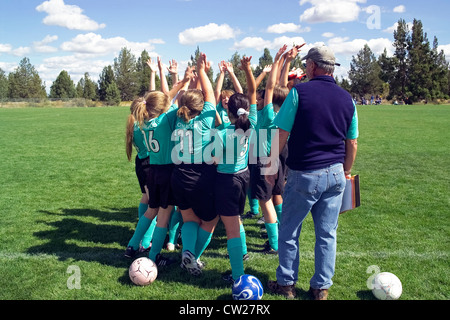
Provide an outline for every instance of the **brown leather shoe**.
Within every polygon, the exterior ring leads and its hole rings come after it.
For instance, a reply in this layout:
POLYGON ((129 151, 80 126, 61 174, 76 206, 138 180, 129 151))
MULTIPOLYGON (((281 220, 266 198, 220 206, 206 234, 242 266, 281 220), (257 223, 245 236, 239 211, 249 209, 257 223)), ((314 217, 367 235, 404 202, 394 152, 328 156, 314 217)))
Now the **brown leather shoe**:
POLYGON ((314 289, 310 287, 309 291, 312 295, 315 301, 316 300, 327 300, 328 294, 328 289, 314 289))
POLYGON ((283 286, 278 284, 277 281, 271 281, 271 279, 268 283, 268 287, 270 291, 276 294, 282 295, 288 299, 292 299, 296 298, 296 296, 295 285, 291 285, 283 286))

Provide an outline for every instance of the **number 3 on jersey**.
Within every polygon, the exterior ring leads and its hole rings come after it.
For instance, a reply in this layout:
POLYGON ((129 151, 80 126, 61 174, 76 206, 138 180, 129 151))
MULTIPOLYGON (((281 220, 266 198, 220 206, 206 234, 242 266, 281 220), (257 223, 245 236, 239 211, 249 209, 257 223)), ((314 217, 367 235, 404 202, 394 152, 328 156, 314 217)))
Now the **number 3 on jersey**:
POLYGON ((151 130, 145 133, 148 133, 148 137, 147 134, 144 134, 145 139, 145 143, 147 147, 148 150, 155 153, 159 152, 160 148, 159 142, 155 139, 153 139, 153 137, 154 131, 151 130))

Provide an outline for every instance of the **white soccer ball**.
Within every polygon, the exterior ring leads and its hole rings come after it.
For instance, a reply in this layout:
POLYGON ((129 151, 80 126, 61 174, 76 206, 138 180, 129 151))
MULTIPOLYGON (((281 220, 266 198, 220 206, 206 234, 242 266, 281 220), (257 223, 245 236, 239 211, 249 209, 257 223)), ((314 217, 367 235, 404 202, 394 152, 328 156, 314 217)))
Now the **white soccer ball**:
POLYGON ((131 281, 135 284, 141 286, 145 286, 150 284, 156 279, 158 272, 156 264, 150 259, 145 257, 141 257, 133 261, 129 268, 129 276, 131 281))
POLYGON ((380 300, 397 300, 401 296, 402 292, 402 284, 398 277, 392 273, 388 272, 381 272, 374 277, 372 291, 375 297, 380 300))

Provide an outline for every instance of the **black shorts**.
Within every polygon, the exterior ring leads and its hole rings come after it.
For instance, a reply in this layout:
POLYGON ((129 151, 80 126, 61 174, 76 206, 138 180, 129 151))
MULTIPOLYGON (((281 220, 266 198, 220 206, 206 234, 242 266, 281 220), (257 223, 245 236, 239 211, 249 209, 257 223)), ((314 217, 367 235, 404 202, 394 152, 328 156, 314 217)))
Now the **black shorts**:
POLYGON ((149 157, 142 159, 141 159, 137 156, 136 155, 135 162, 135 170, 136 174, 141 190, 142 193, 146 193, 146 191, 144 187, 146 185, 146 181, 149 169, 149 157))
POLYGON ((247 169, 239 173, 233 174, 217 173, 215 188, 215 199, 217 216, 234 216, 242 214, 244 210, 250 178, 250 171, 247 169))
POLYGON ((177 206, 182 210, 192 209, 197 216, 202 220, 207 221, 211 221, 217 216, 216 213, 214 199, 214 189, 216 174, 216 166, 202 163, 203 164, 182 164, 175 166, 172 176, 172 186, 177 206))
POLYGON ((261 170, 264 166, 258 158, 257 163, 252 169, 251 176, 251 198, 261 200, 267 201, 274 195, 283 195, 286 181, 287 170, 286 161, 288 153, 287 144, 279 156, 278 174, 274 187, 265 181, 265 175, 261 175, 261 170))
POLYGON ((172 191, 171 184, 171 178, 174 166, 173 164, 169 164, 165 165, 150 165, 149 167, 150 169, 147 176, 147 187, 149 191, 149 208, 157 208, 161 207, 165 209, 170 205, 175 205, 175 199, 172 191))

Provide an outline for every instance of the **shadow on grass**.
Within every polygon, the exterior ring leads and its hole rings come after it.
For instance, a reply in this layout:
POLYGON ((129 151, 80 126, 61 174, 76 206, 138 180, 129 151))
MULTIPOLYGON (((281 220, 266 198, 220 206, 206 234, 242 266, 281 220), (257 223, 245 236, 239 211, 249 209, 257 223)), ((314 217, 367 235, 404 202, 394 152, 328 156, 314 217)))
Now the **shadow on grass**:
POLYGON ((137 212, 136 208, 124 208, 120 209, 114 208, 109 211, 105 211, 94 209, 62 209, 58 212, 40 211, 44 215, 40 216, 36 222, 43 225, 42 231, 38 231, 33 234, 42 244, 33 246, 28 249, 28 253, 33 254, 41 254, 43 253, 56 256, 61 260, 73 259, 87 261, 94 261, 103 264, 119 267, 127 266, 129 262, 124 259, 123 254, 126 246, 133 233, 133 229, 124 225, 128 222, 134 224, 137 222, 137 212), (96 222, 91 222, 94 217, 96 222))

